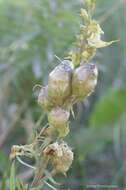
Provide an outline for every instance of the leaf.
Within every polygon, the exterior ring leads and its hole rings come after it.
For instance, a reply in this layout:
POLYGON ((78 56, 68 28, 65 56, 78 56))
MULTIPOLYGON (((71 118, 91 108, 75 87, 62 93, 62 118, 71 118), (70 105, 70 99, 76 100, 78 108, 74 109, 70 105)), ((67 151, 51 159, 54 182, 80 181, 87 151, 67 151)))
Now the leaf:
POLYGON ((120 40, 109 41, 111 42, 107 42, 100 40, 95 40, 97 41, 93 40, 90 40, 89 38, 88 43, 91 47, 100 48, 102 48, 110 45, 114 43, 119 41, 120 40))
POLYGON ((52 176, 51 173, 50 173, 46 170, 45 169, 45 173, 49 181, 51 182, 55 185, 61 185, 55 181, 52 176))
POLYGON ((10 176, 10 190, 15 190, 16 189, 15 184, 15 162, 13 162, 11 167, 10 176))
POLYGON ((35 187, 29 190, 42 190, 43 185, 42 185, 38 187, 35 187))
POLYGON ((85 9, 81 8, 80 16, 84 19, 85 22, 90 22, 90 17, 85 9))
POLYGON ((53 190, 57 190, 57 189, 47 182, 45 181, 44 183, 48 186, 53 190))
POLYGON ((107 95, 101 98, 99 101, 95 106, 94 110, 90 118, 90 125, 99 127, 97 126, 107 125, 112 123, 119 119, 119 118, 126 110, 126 105, 125 107, 126 99, 126 89, 120 89, 118 90, 113 90, 109 91, 107 95))
POLYGON ((7 158, 5 154, 1 149, 0 152, 0 170, 3 170, 7 165, 7 158))
POLYGON ((1 188, 1 190, 6 190, 7 189, 6 184, 6 175, 4 175, 2 179, 1 188))
POLYGON ((21 183, 20 185, 20 181, 17 177, 16 181, 16 185, 18 190, 22 190, 21 183))
POLYGON ((16 178, 16 185, 18 190, 28 190, 28 185, 24 185, 20 179, 16 178))

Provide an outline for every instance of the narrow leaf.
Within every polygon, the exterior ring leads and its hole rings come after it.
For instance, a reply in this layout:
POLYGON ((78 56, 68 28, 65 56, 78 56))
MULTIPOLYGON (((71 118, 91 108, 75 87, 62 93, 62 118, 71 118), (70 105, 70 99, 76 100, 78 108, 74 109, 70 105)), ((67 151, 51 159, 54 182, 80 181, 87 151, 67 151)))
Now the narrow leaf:
POLYGON ((51 173, 50 173, 46 170, 45 172, 46 176, 50 182, 51 182, 55 185, 61 185, 55 181, 52 176, 51 173))
POLYGON ((11 167, 10 176, 10 190, 15 190, 16 189, 15 184, 15 162, 13 162, 11 167))
POLYGON ((16 181, 17 189, 20 190, 28 190, 28 186, 23 184, 21 180, 17 178, 16 177, 16 181))
POLYGON ((6 186, 6 175, 4 175, 2 179, 1 188, 1 190, 6 190, 7 189, 6 186))

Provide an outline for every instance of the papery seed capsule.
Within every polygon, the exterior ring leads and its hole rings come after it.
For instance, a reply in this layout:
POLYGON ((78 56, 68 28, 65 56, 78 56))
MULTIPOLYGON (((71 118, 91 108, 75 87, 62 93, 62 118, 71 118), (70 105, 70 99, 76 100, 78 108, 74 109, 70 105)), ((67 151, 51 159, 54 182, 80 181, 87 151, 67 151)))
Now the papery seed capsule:
POLYGON ((57 173, 61 173, 65 174, 68 170, 70 167, 72 163, 73 159, 74 156, 72 151, 70 147, 64 142, 60 143, 59 142, 55 142, 51 144, 46 147, 43 152, 44 156, 48 156, 50 157, 53 168, 56 172, 57 173))
POLYGON ((64 143, 59 144, 59 146, 55 155, 52 160, 52 164, 56 171, 61 173, 66 174, 66 173, 69 169, 72 163, 74 155, 73 154, 73 153, 71 149, 67 144, 63 142, 64 143), (61 153, 62 151, 62 155, 61 153))
POLYGON ((66 124, 68 121, 70 115, 69 111, 65 110, 64 109, 60 107, 55 107, 57 108, 53 108, 51 111, 50 113, 49 111, 48 117, 49 123, 53 126, 59 126, 63 124, 66 124))
POLYGON ((41 107, 47 111, 49 111, 52 107, 53 106, 51 101, 50 100, 48 96, 48 86, 44 87, 42 87, 39 94, 38 99, 38 103, 41 107))
POLYGON ((63 109, 59 107, 55 108, 54 107, 51 111, 50 113, 49 111, 48 118, 49 124, 53 126, 59 133, 59 136, 62 137, 66 136, 68 134, 69 130, 69 125, 68 120, 70 115, 69 111, 63 109))
POLYGON ((72 83, 72 93, 75 98, 80 100, 84 98, 90 94, 94 89, 97 83, 97 79, 98 73, 97 67, 93 64, 88 64, 81 66, 76 69, 73 74, 72 83))
POLYGON ((59 144, 57 141, 53 143, 48 145, 44 150, 43 153, 46 157, 47 155, 51 157, 54 156, 62 156, 62 150, 59 146, 59 144))
POLYGON ((73 65, 71 61, 67 60, 63 60, 49 75, 48 88, 49 98, 50 96, 52 100, 55 104, 56 105, 62 105, 65 99, 65 98, 69 96, 71 92, 71 80, 73 68, 73 65))

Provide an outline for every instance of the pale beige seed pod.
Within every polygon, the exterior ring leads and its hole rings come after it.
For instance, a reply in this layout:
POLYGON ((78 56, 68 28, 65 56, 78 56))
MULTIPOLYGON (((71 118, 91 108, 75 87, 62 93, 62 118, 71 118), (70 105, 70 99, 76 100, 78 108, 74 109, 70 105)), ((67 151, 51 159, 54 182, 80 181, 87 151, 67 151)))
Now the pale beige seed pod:
POLYGON ((55 128, 59 133, 59 137, 63 137, 67 135, 69 131, 69 123, 68 121, 70 116, 70 112, 60 107, 55 107, 57 108, 53 108, 48 114, 48 118, 49 124, 55 128))
POLYGON ((97 83, 98 71, 96 65, 92 64, 85 64, 87 65, 83 65, 79 67, 74 71, 72 81, 72 94, 74 98, 75 96, 75 99, 79 99, 80 100, 84 98, 94 91, 94 89, 97 83))
POLYGON ((51 144, 47 147, 46 147, 44 151, 44 155, 49 156, 50 156, 51 161, 53 168, 56 173, 61 173, 66 174, 66 173, 69 169, 72 163, 74 156, 74 155, 70 147, 64 142, 60 143, 56 142, 52 144, 51 144))
POLYGON ((44 150, 43 152, 44 156, 50 156, 50 158, 51 158, 56 155, 61 156, 62 156, 62 151, 60 147, 59 148, 59 144, 57 141, 53 143, 48 145, 44 150))
POLYGON ((49 75, 48 88, 49 98, 50 96, 52 100, 55 105, 62 105, 66 98, 70 95, 71 91, 71 80, 73 68, 73 65, 71 61, 67 60, 63 60, 49 75))
POLYGON ((71 149, 67 144, 63 142, 63 143, 60 144, 59 147, 62 151, 62 155, 60 157, 58 154, 54 157, 52 162, 53 166, 57 172, 61 173, 66 174, 66 173, 69 169, 73 161, 73 157, 74 157, 73 153, 71 149))
POLYGON ((49 111, 52 107, 53 105, 50 99, 49 100, 48 91, 48 86, 44 86, 46 87, 42 87, 38 96, 38 103, 45 111, 49 111))

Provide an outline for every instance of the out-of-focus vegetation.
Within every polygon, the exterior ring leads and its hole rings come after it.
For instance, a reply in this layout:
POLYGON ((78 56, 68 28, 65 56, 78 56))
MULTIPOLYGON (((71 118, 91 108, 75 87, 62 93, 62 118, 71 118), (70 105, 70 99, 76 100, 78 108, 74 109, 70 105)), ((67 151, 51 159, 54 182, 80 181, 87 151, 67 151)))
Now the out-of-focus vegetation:
MULTIPOLYGON (((9 153, 11 145, 28 143, 32 139, 36 129, 40 128, 46 124, 47 120, 46 116, 36 102, 36 91, 32 91, 35 84, 46 84, 48 77, 48 73, 58 64, 58 60, 53 56, 56 55, 62 59, 68 52, 71 48, 75 39, 75 35, 78 33, 80 22, 79 11, 82 6, 82 2, 78 0, 77 1, 59 0, 24 0, 20 1, 14 0, 0 0, 0 178, 1 176, 0 185, 2 190, 7 190, 8 183, 8 176, 10 168, 9 157, 9 153)), ((126 87, 125 83, 126 79, 126 62, 125 58, 126 52, 126 38, 125 34, 126 28, 126 0, 96 0, 97 4, 95 18, 99 19, 105 32, 105 37, 107 40, 120 39, 118 43, 114 44, 110 47, 100 50, 94 60, 99 68, 99 78, 96 90, 92 96, 85 101, 75 107, 75 119, 71 124, 71 133, 67 138, 74 150, 75 154, 75 158, 72 167, 68 173, 68 178, 60 177, 61 184, 60 189, 65 190, 69 188, 73 190, 80 190, 89 189, 87 185, 94 185, 98 184, 105 185, 117 185, 117 189, 121 190, 126 188, 126 131, 125 127, 126 119, 126 87)), ((17 164, 18 172, 18 176, 22 179, 24 183, 28 183, 32 178, 32 171, 17 164)), ((44 190, 48 189, 44 186, 44 190)))

